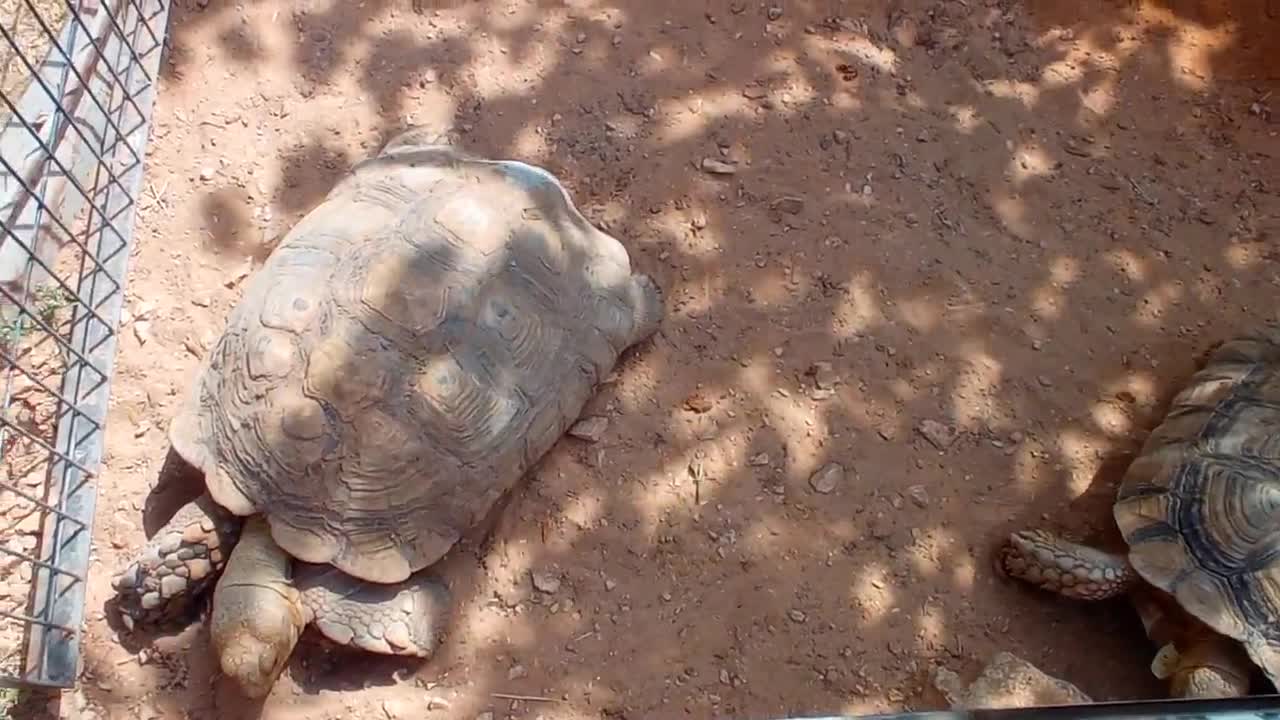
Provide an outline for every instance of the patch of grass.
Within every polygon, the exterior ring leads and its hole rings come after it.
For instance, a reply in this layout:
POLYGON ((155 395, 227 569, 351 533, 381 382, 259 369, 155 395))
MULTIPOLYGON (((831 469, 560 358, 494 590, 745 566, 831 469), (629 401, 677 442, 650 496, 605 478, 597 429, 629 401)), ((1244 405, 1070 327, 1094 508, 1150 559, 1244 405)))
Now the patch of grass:
MULTIPOLYGON (((36 288, 32 293, 30 302, 26 309, 46 325, 55 326, 57 312, 73 302, 67 292, 57 285, 49 285, 36 288)), ((11 320, 0 323, 0 347, 13 348, 26 336, 34 324, 29 321, 26 313, 21 313, 11 320)))

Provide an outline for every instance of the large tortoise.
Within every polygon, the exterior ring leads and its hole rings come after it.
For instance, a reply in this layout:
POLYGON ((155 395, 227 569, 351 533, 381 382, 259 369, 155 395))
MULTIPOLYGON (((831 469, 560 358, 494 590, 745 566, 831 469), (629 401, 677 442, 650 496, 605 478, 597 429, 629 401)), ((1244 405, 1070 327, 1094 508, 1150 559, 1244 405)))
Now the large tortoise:
POLYGON ((1165 418, 1152 432, 1123 477, 1113 509, 1114 518, 1129 548, 1126 556, 1076 544, 1039 529, 1013 533, 998 553, 1001 569, 1012 576, 1068 597, 1092 601, 1129 594, 1152 640, 1161 648, 1151 669, 1170 681, 1172 695, 1182 697, 1224 697, 1248 694, 1255 663, 1273 683, 1280 684, 1280 334, 1261 333, 1228 341, 1212 352, 1188 385, 1175 397, 1165 418))
POLYGON ((378 155, 359 164, 288 234, 248 283, 221 337, 202 363, 194 389, 170 425, 169 440, 176 454, 203 473, 206 493, 179 510, 113 582, 122 618, 129 624, 174 618, 217 578, 209 624, 221 668, 252 698, 268 694, 308 622, 334 641, 381 653, 430 656, 448 596, 429 569, 555 444, 626 349, 654 334, 664 314, 662 293, 650 276, 633 273, 624 246, 586 221, 553 175, 521 162, 478 159, 413 128, 392 139, 378 155))

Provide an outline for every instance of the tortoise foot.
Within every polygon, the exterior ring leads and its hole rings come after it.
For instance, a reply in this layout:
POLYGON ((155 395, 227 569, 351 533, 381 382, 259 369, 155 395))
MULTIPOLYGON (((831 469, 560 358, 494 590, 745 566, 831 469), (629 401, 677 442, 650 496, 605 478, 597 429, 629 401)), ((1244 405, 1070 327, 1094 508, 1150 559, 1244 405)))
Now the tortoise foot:
POLYGON ((1206 629, 1191 639, 1183 653, 1169 645, 1160 651, 1161 658, 1152 666, 1159 678, 1167 675, 1159 670, 1168 670, 1171 696, 1177 698, 1228 698, 1248 695, 1254 666, 1244 648, 1239 642, 1206 629))
POLYGON ((400 583, 384 584, 364 582, 328 566, 309 565, 298 568, 296 583, 312 624, 329 639, 339 644, 355 647, 374 653, 427 658, 433 655, 439 643, 440 632, 447 620, 450 595, 444 585, 427 573, 419 573, 400 583))
POLYGON ((1013 533, 999 551, 998 560, 1000 569, 1010 576, 1044 589, 1073 599, 1100 600, 1114 597, 1127 593, 1140 579, 1124 557, 1068 541, 1043 530, 1027 530, 1013 533))
POLYGON ((226 555, 238 539, 241 521, 204 494, 181 508, 147 543, 136 558, 113 578, 114 603, 120 612, 121 621, 131 630, 135 623, 154 624, 177 618, 190 610, 196 597, 213 584, 226 563, 226 555))

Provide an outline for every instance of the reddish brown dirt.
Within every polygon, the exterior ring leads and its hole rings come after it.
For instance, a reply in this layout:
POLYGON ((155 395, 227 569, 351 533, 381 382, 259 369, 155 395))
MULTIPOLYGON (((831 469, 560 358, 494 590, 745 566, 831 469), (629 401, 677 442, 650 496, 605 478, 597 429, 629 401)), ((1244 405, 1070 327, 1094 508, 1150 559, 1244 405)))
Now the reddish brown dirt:
POLYGON ((1280 220, 1280 104, 1275 95, 1280 19, 1261 2, 1057 2, 538 0, 421 3, 265 0, 243 4, 181 0, 173 19, 173 52, 161 83, 101 489, 82 693, 70 703, 98 717, 449 718, 750 718, 939 707, 928 673, 938 663, 970 675, 999 650, 1011 650, 1101 700, 1158 696, 1163 690, 1147 670, 1153 651, 1125 603, 1071 604, 1013 585, 992 573, 989 550, 1010 529, 1044 523, 1090 539, 1112 540, 1108 507, 1119 472, 1199 354, 1215 341, 1274 317, 1280 220), (336 650, 309 634, 272 696, 260 707, 243 703, 215 673, 203 623, 144 647, 118 637, 102 616, 110 576, 144 540, 141 508, 166 451, 164 427, 250 269, 343 172, 409 122, 455 128, 468 150, 540 163, 560 176, 589 217, 618 236, 669 292, 669 318, 659 337, 635 351, 587 410, 611 419, 599 444, 564 439, 514 497, 487 543, 462 546, 445 566, 458 611, 439 657, 420 665, 336 650), (831 461, 846 469, 829 494, 814 492, 808 478, 831 461), (939 450, 919 432, 927 420, 956 435, 939 450), (558 575, 557 593, 534 592, 530 570, 558 575), (734 176, 702 172, 704 157, 737 164, 734 176), (503 694, 549 697, 549 702, 509 701, 503 694))

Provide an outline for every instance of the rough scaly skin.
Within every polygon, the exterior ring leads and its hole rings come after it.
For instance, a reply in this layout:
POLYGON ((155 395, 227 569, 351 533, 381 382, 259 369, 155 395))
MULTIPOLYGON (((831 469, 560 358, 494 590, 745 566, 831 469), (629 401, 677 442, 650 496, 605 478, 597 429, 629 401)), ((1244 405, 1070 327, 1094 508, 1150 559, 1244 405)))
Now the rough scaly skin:
POLYGON ((306 624, 312 624, 333 642, 380 654, 423 657, 432 656, 438 644, 438 632, 444 623, 449 596, 443 585, 423 571, 398 584, 380 584, 361 581, 326 565, 301 565, 294 576, 293 559, 273 541, 267 521, 259 515, 246 520, 244 530, 215 590, 210 625, 214 647, 223 673, 234 680, 248 698, 261 698, 268 694, 284 668, 306 624))
POLYGON ((205 494, 178 510, 170 521, 154 535, 132 562, 111 581, 123 622, 131 628, 134 623, 153 624, 179 617, 192 607, 194 600, 213 584, 227 562, 227 556, 239 537, 242 522, 205 494))
POLYGON ((1250 679, 1254 665, 1239 642, 1206 629, 1203 633, 1195 634, 1185 652, 1179 653, 1179 661, 1170 679, 1171 696, 1183 698, 1227 698, 1247 695, 1250 688, 1250 679))
POLYGON ((433 655, 438 645, 440 630, 447 623, 449 593, 441 583, 425 572, 418 572, 402 583, 385 585, 359 581, 329 566, 303 566, 298 572, 296 580, 308 621, 333 642, 381 654, 428 658, 433 655))
POLYGON ((1126 594, 1139 583, 1140 579, 1124 557, 1067 541, 1043 530, 1026 530, 1011 534, 1007 543, 1000 549, 999 562, 1002 570, 1009 575, 1049 591, 1068 597, 1084 600, 1102 600, 1126 594))
POLYGON ((291 580, 291 558, 272 540, 267 522, 262 516, 253 516, 246 521, 240 542, 233 551, 215 590, 210 625, 212 640, 223 673, 235 680, 245 695, 255 699, 265 697, 281 673, 306 624, 305 613, 299 594, 291 580))

